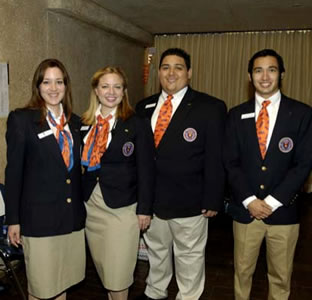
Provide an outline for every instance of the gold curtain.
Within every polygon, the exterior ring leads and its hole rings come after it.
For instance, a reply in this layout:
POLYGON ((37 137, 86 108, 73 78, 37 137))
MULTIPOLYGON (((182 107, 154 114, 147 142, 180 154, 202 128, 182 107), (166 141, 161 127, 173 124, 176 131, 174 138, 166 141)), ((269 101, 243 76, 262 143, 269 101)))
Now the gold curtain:
POLYGON ((275 50, 283 57, 286 71, 282 86, 282 92, 291 97, 312 105, 312 31, 308 30, 299 30, 297 31, 249 32, 210 34, 194 34, 160 35, 155 37, 155 45, 156 51, 151 63, 151 69, 149 83, 146 87, 146 94, 149 95, 159 91, 159 85, 157 74, 159 59, 162 52, 171 47, 178 47, 186 50, 191 56, 191 62, 193 74, 191 82, 191 86, 195 89, 212 95, 224 100, 229 108, 246 100, 251 96, 251 91, 248 79, 247 67, 250 57, 256 52, 265 48, 270 48, 275 50))

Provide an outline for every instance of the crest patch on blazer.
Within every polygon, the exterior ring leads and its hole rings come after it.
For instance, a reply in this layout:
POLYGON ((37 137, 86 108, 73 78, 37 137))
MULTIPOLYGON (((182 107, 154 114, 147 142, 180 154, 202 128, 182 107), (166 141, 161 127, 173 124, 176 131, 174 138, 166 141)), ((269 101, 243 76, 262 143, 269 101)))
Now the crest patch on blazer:
POLYGON ((285 153, 289 153, 293 148, 293 146, 294 144, 292 139, 288 137, 286 137, 282 138, 279 142, 279 148, 281 152, 285 153))
POLYGON ((128 157, 132 155, 134 151, 134 144, 131 142, 127 142, 123 145, 122 150, 122 152, 124 156, 128 157))
POLYGON ((192 142, 196 140, 197 136, 197 131, 193 128, 189 128, 185 129, 183 133, 183 138, 184 136, 185 141, 190 142, 192 142))

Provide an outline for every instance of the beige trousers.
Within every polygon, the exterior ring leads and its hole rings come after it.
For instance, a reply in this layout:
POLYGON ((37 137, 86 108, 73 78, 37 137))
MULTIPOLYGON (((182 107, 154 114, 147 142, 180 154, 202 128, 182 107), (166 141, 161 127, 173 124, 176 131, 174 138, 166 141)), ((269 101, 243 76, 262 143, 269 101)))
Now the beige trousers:
POLYGON ((172 258, 174 258, 175 273, 179 291, 176 297, 177 300, 195 300, 199 299, 203 291, 205 282, 205 249, 208 233, 208 219, 201 215, 193 217, 164 220, 154 216, 149 229, 143 236, 148 247, 148 255, 150 266, 149 273, 146 282, 147 284, 145 294, 150 297, 156 299, 166 298, 168 294, 167 288, 173 275, 173 262, 172 258))
POLYGON ((235 300, 249 300, 252 283, 252 277, 254 273, 260 249, 263 239, 266 241, 266 251, 268 271, 269 291, 268 300, 288 300, 290 293, 290 287, 295 249, 299 234, 299 224, 285 225, 268 225, 260 220, 255 220, 247 225, 233 221, 234 245, 234 265, 235 269, 234 284, 235 300))

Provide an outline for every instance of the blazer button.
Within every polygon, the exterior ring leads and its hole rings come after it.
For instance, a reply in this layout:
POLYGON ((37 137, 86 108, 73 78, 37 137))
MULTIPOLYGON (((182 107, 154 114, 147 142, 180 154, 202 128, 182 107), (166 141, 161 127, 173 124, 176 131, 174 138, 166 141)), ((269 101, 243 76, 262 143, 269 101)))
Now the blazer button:
POLYGON ((266 189, 265 188, 265 187, 262 183, 260 186, 261 191, 262 190, 266 189))
POLYGON ((69 184, 71 183, 71 179, 67 178, 69 179, 66 179, 66 183, 69 184))
POLYGON ((66 202, 67 200, 67 203, 71 203, 72 201, 72 199, 71 198, 67 198, 66 202))
POLYGON ((262 171, 266 171, 267 169, 267 167, 266 166, 262 166, 261 169, 262 171))

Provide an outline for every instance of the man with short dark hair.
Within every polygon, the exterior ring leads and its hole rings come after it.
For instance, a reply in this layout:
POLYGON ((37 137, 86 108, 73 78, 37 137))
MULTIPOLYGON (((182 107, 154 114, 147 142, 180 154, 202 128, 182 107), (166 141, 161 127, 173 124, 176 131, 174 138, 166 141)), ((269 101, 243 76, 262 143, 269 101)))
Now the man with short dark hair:
POLYGON ((176 299, 183 300, 194 300, 199 299, 204 289, 205 277, 205 248, 207 240, 208 222, 207 217, 214 217, 221 208, 223 203, 224 183, 225 176, 222 161, 222 147, 224 128, 226 116, 226 106, 222 101, 203 93, 194 90, 189 87, 189 81, 192 74, 190 57, 184 50, 177 48, 167 49, 162 55, 159 66, 159 78, 162 89, 161 93, 152 96, 140 102, 137 106, 137 113, 150 120, 155 140, 156 183, 154 208, 154 215, 150 227, 144 235, 145 240, 148 246, 148 255, 150 267, 145 294, 143 299, 165 299, 169 296, 167 289, 173 274, 173 258, 179 292, 176 299))
POLYGON ((287 97, 281 93, 280 89, 285 70, 282 57, 273 50, 265 49, 254 54, 250 60, 248 69, 249 79, 255 90, 255 96, 248 101, 230 110, 226 133, 226 143, 224 148, 225 164, 228 174, 231 193, 231 200, 229 206, 229 213, 233 216, 234 250, 234 261, 235 273, 234 284, 236 300, 249 300, 252 283, 252 277, 255 270, 261 244, 265 238, 266 243, 269 289, 268 299, 283 300, 288 299, 290 292, 290 285, 294 254, 299 232, 298 207, 298 193, 311 168, 312 163, 311 108, 307 105, 287 97))

